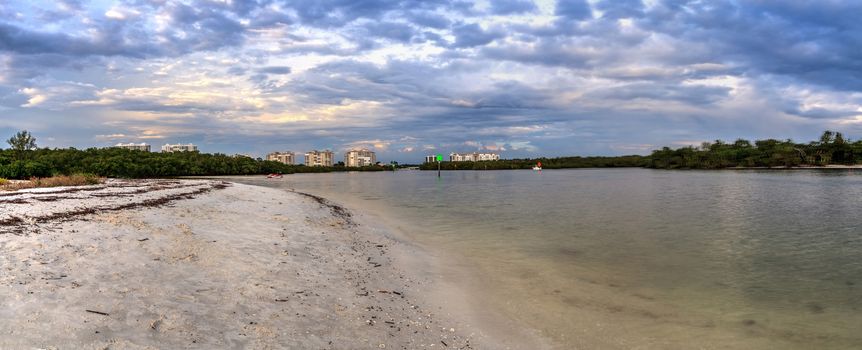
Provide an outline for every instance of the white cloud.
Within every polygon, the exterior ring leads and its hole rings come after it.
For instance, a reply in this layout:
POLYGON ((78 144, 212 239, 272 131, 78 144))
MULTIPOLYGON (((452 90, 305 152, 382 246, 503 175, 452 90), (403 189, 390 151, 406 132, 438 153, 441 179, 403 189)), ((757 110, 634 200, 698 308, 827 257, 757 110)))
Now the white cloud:
POLYGON ((126 20, 135 18, 139 17, 141 13, 137 10, 118 6, 114 6, 105 12, 105 17, 116 20, 126 20))
POLYGON ((775 5, 795 11, 779 11, 742 2, 729 7, 691 5, 678 10, 650 0, 640 18, 603 18, 599 9, 591 19, 569 24, 554 15, 555 0, 538 0, 536 12, 489 16, 490 2, 405 10, 394 2, 380 2, 356 8, 339 2, 299 3, 257 8, 253 2, 194 0, 180 2, 58 3, 57 12, 38 17, 26 0, 8 0, 0 10, 9 20, 0 30, 10 34, 0 57, 0 107, 5 113, 40 114, 44 120, 66 120, 71 114, 80 120, 99 121, 63 126, 88 135, 81 140, 120 135, 141 139, 191 137, 229 147, 250 147, 256 143, 284 142, 278 147, 365 147, 394 154, 417 151, 492 150, 523 154, 541 151, 560 155, 583 150, 599 153, 636 152, 682 140, 815 134, 827 126, 857 125, 862 118, 862 97, 855 48, 847 38, 859 33, 843 23, 857 6, 839 1, 817 9, 830 18, 829 23, 803 19, 811 4, 775 5), (723 18, 721 27, 703 20, 723 18), (263 67, 283 67, 267 72, 263 67))

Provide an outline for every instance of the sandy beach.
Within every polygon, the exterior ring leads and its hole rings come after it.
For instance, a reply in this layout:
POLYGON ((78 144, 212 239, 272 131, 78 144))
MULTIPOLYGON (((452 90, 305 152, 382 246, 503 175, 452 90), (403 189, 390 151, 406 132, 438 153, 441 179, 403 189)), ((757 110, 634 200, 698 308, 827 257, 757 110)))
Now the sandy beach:
POLYGON ((420 249, 359 222, 350 210, 315 196, 261 187, 206 180, 165 180, 129 181, 111 180, 101 185, 0 192, 0 348, 87 349, 227 348, 240 349, 522 348, 537 345, 528 339, 513 341, 473 323, 466 310, 447 310, 458 307, 458 297, 446 301, 433 295, 442 295, 420 249))

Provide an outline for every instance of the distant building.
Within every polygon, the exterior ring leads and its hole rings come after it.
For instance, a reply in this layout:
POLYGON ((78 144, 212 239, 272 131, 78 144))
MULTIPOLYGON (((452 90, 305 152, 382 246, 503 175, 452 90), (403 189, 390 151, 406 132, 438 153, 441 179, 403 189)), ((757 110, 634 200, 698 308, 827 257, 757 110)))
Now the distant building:
POLYGON ((478 161, 495 161, 500 160, 500 155, 495 153, 476 153, 476 157, 478 161))
POLYGON ((286 164, 291 165, 295 164, 295 156, 294 152, 274 152, 266 155, 266 160, 270 161, 274 161, 286 164))
POLYGON ((198 151, 198 147, 190 143, 188 144, 166 144, 161 147, 161 152, 191 152, 198 151))
POLYGON ((346 152, 344 158, 345 166, 350 167, 358 167, 374 165, 377 162, 375 152, 365 149, 361 149, 359 150, 350 150, 346 152))
POLYGON ((437 161, 437 159, 436 155, 430 155, 425 157, 425 162, 428 163, 432 163, 437 161))
POLYGON ((133 143, 118 143, 118 144, 113 147, 120 148, 122 148, 132 150, 137 150, 141 151, 150 152, 152 147, 148 144, 144 143, 137 144, 133 143))
POLYGON ((452 162, 471 161, 475 161, 473 153, 466 153, 462 154, 456 153, 451 153, 449 156, 449 160, 452 162))
POLYGON ((495 161, 500 159, 499 154, 493 153, 484 153, 474 152, 472 153, 451 153, 449 157, 451 162, 455 162, 472 161, 472 162, 479 161, 495 161))
POLYGON ((334 156, 333 152, 327 150, 321 151, 313 150, 305 153, 305 166, 326 166, 330 167, 333 166, 333 160, 334 156))

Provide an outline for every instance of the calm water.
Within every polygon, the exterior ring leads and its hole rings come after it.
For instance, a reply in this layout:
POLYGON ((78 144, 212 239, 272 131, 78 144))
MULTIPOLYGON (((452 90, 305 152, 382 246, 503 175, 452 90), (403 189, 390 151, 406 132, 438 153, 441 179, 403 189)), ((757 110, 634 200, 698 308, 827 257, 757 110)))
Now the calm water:
POLYGON ((470 287, 485 291, 481 303, 500 310, 556 341, 563 348, 707 348, 762 349, 862 348, 862 172, 840 171, 707 172, 618 169, 596 170, 445 172, 439 181, 435 172, 360 173, 290 175, 281 180, 246 179, 242 181, 320 194, 405 223, 405 233, 423 243, 461 256, 476 273, 470 287))

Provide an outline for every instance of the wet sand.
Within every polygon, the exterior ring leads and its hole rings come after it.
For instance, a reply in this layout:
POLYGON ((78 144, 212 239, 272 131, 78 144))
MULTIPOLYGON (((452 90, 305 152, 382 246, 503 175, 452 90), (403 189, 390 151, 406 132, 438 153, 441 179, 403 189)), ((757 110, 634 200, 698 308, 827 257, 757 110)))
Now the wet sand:
POLYGON ((220 348, 291 349, 542 348, 540 340, 519 336, 506 337, 471 318, 457 288, 435 278, 432 258, 420 248, 384 232, 384 228, 362 222, 354 212, 316 196, 260 187, 205 180, 110 181, 103 185, 0 192, 0 348, 89 349, 220 348))

